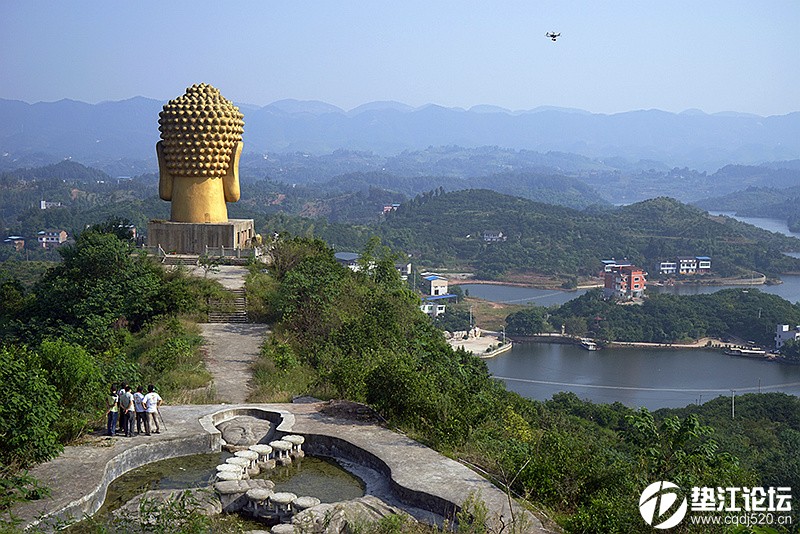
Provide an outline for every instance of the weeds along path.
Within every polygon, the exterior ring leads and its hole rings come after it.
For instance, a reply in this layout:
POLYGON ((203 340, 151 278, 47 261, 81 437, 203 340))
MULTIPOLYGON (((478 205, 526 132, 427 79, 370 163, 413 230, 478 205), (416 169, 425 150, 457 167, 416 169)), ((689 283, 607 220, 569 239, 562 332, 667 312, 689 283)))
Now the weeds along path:
MULTIPOLYGON (((218 400, 225 403, 245 403, 249 393, 252 374, 251 368, 258 355, 265 336, 269 334, 269 326, 265 324, 256 324, 225 322, 199 324, 205 343, 204 348, 206 352, 205 364, 212 377, 218 400)), ((239 290, 244 288, 244 282, 248 271, 245 267, 231 266, 221 266, 215 271, 204 273, 210 278, 218 280, 227 290, 239 290)), ((203 277, 203 271, 198 269, 194 274, 203 277)))

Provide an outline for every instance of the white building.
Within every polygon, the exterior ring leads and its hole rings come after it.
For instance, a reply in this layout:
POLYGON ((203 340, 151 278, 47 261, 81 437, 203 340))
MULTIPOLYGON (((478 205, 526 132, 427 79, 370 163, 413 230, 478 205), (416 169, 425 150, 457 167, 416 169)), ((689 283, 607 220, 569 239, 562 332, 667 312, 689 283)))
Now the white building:
POLYGON ((663 261, 658 264, 658 270, 660 274, 665 275, 673 275, 677 273, 678 266, 676 261, 663 261))
POLYGON ((483 233, 483 238, 485 242, 502 242, 506 241, 507 237, 500 231, 485 230, 483 233))
POLYGON ((412 264, 409 262, 395 262, 395 268, 399 271, 402 281, 407 281, 409 276, 412 274, 412 264))
POLYGON ((800 325, 796 326, 792 331, 787 323, 782 325, 777 325, 775 339, 775 347, 778 351, 788 340, 800 340, 800 325))
POLYGON ((697 261, 696 257, 678 257, 679 269, 679 274, 693 274, 697 272, 697 261))
POLYGON ((448 281, 446 278, 436 275, 431 275, 424 278, 428 283, 428 294, 432 296, 440 296, 448 294, 448 281))
POLYGON ((334 254, 336 261, 352 270, 352 271, 356 272, 360 271, 361 267, 359 263, 360 258, 360 254, 356 253, 346 252, 338 252, 334 254))
POLYGON ((420 310, 432 317, 436 317, 446 312, 446 298, 450 298, 447 295, 442 297, 429 297, 423 298, 422 303, 420 306, 420 310))
POLYGON ((57 229, 46 229, 37 233, 37 242, 44 248, 58 246, 64 243, 67 239, 68 235, 65 230, 57 229))
POLYGON ((711 258, 706 256, 696 256, 697 264, 697 271, 701 273, 707 272, 711 270, 711 258))

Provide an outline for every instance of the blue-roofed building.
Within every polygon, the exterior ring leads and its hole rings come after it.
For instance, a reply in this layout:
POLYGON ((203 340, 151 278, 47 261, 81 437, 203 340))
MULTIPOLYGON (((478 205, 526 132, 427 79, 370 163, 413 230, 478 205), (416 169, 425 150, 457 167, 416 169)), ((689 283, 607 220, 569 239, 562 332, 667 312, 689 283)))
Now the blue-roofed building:
POLYGON ((336 261, 345 266, 356 272, 360 270, 360 266, 358 262, 360 258, 360 254, 349 252, 338 252, 334 254, 336 261))
POLYGON ((434 274, 430 274, 432 275, 425 276, 424 279, 427 283, 427 293, 432 296, 444 295, 448 293, 448 280, 445 278, 434 274))
POLYGON ((434 318, 446 312, 446 304, 449 299, 458 297, 456 295, 448 293, 448 280, 445 278, 434 273, 423 273, 423 277, 427 284, 426 288, 428 295, 422 297, 422 302, 420 309, 425 313, 434 318))

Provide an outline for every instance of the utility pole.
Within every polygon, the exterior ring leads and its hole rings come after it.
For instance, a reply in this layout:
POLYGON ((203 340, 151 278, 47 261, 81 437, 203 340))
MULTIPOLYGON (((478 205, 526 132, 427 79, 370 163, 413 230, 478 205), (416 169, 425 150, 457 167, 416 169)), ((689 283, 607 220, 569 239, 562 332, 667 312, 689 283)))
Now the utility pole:
POLYGON ((732 391, 731 400, 731 409, 732 419, 736 418, 735 417, 735 390, 730 390, 732 391))
POLYGON ((470 333, 472 333, 474 329, 473 320, 473 307, 474 306, 470 305, 469 310, 469 317, 470 333))

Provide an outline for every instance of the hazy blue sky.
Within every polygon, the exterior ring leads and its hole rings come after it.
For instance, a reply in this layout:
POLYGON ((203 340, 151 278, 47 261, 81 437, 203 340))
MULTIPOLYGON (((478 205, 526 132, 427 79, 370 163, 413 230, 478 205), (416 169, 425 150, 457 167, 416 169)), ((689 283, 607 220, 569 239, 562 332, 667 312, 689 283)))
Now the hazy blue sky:
POLYGON ((322 1, 78 1, 0 0, 0 97, 33 102, 68 98, 91 102, 126 99, 138 95, 165 100, 180 95, 189 84, 203 81, 214 84, 232 101, 262 105, 285 98, 322 100, 348 109, 373 100, 397 100, 416 106, 428 103, 469 108, 480 103, 515 109, 529 109, 542 105, 576 107, 603 113, 653 108, 676 112, 695 107, 710 113, 729 110, 767 115, 800 111, 800 4, 797 0, 561 1, 322 1), (555 44, 543 35, 553 29, 564 36, 555 44))

